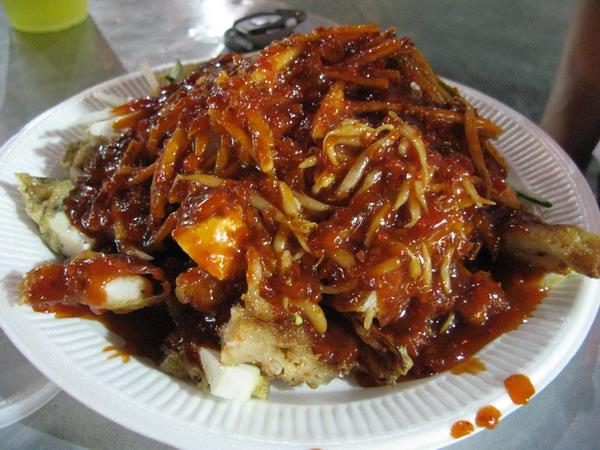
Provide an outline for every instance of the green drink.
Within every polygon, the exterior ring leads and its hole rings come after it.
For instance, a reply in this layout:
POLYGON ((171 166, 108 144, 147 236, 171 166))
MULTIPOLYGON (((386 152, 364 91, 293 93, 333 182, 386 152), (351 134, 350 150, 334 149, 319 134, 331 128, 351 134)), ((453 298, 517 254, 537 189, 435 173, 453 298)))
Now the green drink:
POLYGON ((5 9, 12 26, 16 29, 21 31, 41 33, 62 30, 78 24, 84 21, 87 16, 87 0, 3 0, 5 9))

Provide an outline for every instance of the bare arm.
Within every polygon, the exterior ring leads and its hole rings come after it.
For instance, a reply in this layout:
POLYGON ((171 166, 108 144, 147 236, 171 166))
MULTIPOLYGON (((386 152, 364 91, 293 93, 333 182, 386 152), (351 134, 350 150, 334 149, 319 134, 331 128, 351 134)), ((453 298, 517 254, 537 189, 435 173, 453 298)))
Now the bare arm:
POLYGON ((600 0, 581 0, 567 38, 553 88, 541 120, 541 125, 570 155, 581 169, 588 164, 592 150, 600 137, 600 0))

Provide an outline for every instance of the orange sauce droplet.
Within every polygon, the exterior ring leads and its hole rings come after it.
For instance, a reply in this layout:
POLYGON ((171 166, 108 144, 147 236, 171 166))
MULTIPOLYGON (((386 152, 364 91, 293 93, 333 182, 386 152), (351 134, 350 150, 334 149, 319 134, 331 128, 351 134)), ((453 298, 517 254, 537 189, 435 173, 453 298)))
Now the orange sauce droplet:
POLYGON ((451 436, 456 439, 457 439, 470 434, 474 431, 474 426, 471 422, 464 420, 459 420, 452 425, 451 430, 451 436))
POLYGON ((483 407, 478 410, 476 417, 476 422, 477 426, 482 427, 489 429, 494 429, 498 424, 501 413, 498 409, 493 406, 489 405, 483 407))
POLYGON ((122 362, 127 363, 130 359, 130 355, 121 349, 113 345, 110 345, 105 347, 101 350, 104 352, 114 352, 113 354, 108 357, 108 359, 112 359, 117 357, 121 357, 122 361, 122 362))
POLYGON ((463 361, 451 369, 452 374, 458 375, 466 373, 474 375, 485 370, 486 368, 484 362, 474 356, 463 361))
POLYGON ((527 376, 520 374, 516 374, 508 377, 504 380, 504 385, 512 401, 516 404, 522 405, 527 404, 529 400, 535 393, 535 388, 527 376))

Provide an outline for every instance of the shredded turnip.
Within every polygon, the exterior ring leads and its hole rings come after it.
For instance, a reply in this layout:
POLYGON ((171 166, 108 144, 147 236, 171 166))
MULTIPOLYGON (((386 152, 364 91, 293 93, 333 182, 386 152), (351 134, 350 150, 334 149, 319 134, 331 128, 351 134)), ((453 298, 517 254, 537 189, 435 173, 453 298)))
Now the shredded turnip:
POLYGON ((148 62, 144 61, 138 66, 140 70, 149 85, 149 94, 153 96, 157 95, 160 91, 160 87, 159 83, 154 74, 151 70, 148 62))
POLYGON ((89 112, 82 115, 75 121, 71 124, 74 126, 84 125, 85 126, 90 125, 94 123, 110 119, 116 116, 115 115, 112 110, 112 108, 106 108, 101 110, 89 112))
POLYGON ((96 122, 90 125, 88 129, 89 134, 93 136, 102 136, 109 137, 114 136, 119 134, 113 129, 114 119, 106 120, 96 122))
POLYGON ((124 98, 117 95, 101 91, 97 91, 92 94, 93 97, 98 100, 107 104, 112 107, 120 106, 128 102, 129 100, 128 98, 124 98))

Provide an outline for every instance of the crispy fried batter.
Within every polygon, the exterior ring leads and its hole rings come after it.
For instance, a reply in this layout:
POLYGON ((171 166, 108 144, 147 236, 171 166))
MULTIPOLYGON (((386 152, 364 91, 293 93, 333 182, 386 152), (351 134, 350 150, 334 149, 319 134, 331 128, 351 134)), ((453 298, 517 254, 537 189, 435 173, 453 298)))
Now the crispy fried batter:
POLYGON ((502 233, 503 255, 508 258, 520 260, 530 265, 540 267, 552 272, 563 273, 574 271, 595 278, 600 277, 600 236, 588 232, 578 227, 569 225, 554 225, 539 223, 529 223, 525 225, 505 227, 502 233))
POLYGON ((34 177, 20 172, 17 176, 19 184, 19 189, 23 197, 27 214, 32 218, 39 228, 41 237, 50 249, 59 254, 63 253, 61 242, 55 231, 52 229, 51 222, 55 215, 65 210, 63 202, 74 186, 73 182, 68 179, 62 180, 40 177, 34 177))
POLYGON ((289 323, 280 324, 260 320, 253 317, 243 307, 237 306, 231 309, 231 318, 224 328, 222 334, 222 347, 221 358, 223 363, 231 365, 245 363, 256 364, 267 377, 274 379, 281 379, 291 385, 306 383, 313 388, 329 382, 335 378, 348 374, 355 364, 347 361, 327 364, 313 350, 313 339, 306 326, 289 326, 289 323))
POLYGON ((85 168, 96 155, 99 147, 109 141, 105 138, 88 135, 84 140, 77 141, 68 145, 60 162, 62 168, 66 176, 73 179, 82 174, 85 168))

